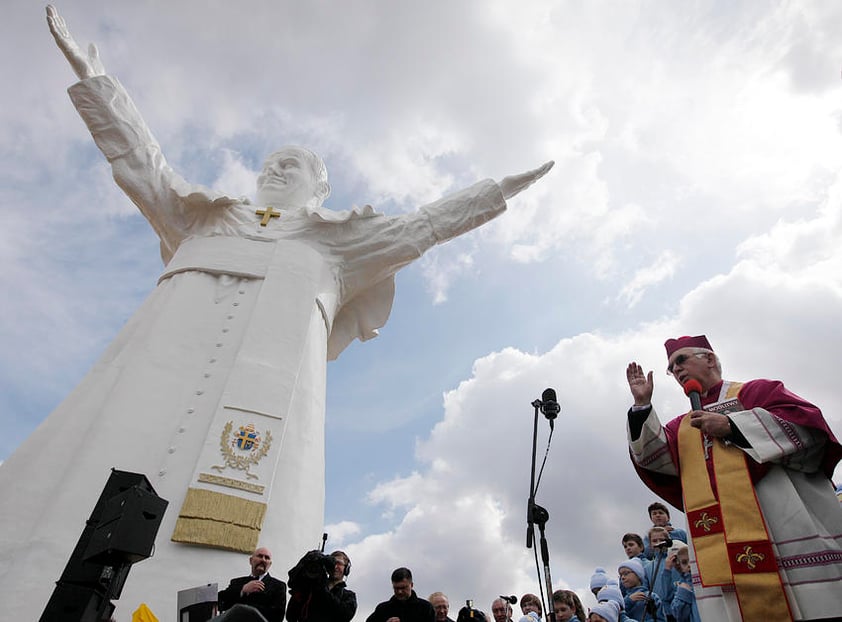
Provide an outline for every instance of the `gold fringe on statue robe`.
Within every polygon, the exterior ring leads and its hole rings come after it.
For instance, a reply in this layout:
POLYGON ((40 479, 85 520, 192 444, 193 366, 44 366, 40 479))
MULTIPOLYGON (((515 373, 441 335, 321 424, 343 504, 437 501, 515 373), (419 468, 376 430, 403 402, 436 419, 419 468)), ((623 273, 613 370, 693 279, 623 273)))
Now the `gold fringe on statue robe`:
POLYGON ((245 553, 252 553, 257 546, 261 527, 266 513, 266 504, 203 489, 189 488, 171 539, 176 542, 204 545, 245 553))

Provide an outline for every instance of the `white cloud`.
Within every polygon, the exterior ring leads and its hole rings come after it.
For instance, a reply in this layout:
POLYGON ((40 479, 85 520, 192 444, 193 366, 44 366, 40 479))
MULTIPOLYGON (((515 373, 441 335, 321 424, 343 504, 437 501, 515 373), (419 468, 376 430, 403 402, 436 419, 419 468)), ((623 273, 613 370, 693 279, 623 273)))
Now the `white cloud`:
POLYGON ((253 196, 256 188, 256 171, 247 168, 237 154, 227 149, 223 151, 223 161, 222 170, 216 180, 211 187, 222 189, 231 196, 253 196))
POLYGON ((329 534, 330 550, 334 550, 344 545, 351 538, 359 535, 361 531, 360 525, 351 521, 342 521, 337 523, 325 525, 325 532, 329 534))
POLYGON ((468 275, 476 275, 473 255, 470 250, 466 252, 462 249, 467 244, 461 244, 455 247, 444 247, 426 255, 420 260, 420 265, 428 285, 428 289, 433 295, 433 304, 440 304, 446 301, 448 290, 454 282, 468 275))
POLYGON ((650 265, 638 270, 627 284, 620 291, 619 298, 625 300, 630 307, 634 307, 641 299, 646 289, 674 275, 678 259, 673 251, 665 250, 650 265))

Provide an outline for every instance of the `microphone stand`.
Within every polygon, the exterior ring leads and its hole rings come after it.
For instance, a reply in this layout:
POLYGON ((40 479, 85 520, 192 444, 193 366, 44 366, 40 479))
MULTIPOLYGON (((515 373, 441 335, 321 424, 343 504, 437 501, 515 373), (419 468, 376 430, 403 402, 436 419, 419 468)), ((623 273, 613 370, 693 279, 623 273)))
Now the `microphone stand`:
POLYGON ((535 400, 531 403, 534 408, 534 417, 530 485, 527 512, 527 533, 526 544, 527 548, 532 548, 535 537, 535 525, 538 525, 540 536, 540 545, 544 576, 548 599, 547 618, 550 622, 556 622, 552 597, 552 583, 549 562, 549 553, 545 530, 545 525, 549 518, 548 510, 535 503, 535 481, 537 446, 538 413, 543 403, 539 400, 535 400))
POLYGON ((670 539, 668 542, 658 545, 654 562, 652 579, 650 584, 643 616, 641 622, 645 622, 647 613, 651 615, 653 622, 657 622, 657 607, 652 598, 657 577, 662 557, 666 556, 668 549, 672 543, 670 539))

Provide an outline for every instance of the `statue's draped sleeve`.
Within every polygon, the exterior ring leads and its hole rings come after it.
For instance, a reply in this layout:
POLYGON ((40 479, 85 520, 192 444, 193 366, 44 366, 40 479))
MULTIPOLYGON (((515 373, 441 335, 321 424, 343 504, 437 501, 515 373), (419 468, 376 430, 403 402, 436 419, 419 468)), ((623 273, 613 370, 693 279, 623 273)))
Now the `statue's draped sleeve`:
POLYGON ((332 317, 332 328, 328 345, 328 360, 335 359, 355 337, 363 341, 377 336, 377 329, 385 325, 390 312, 395 289, 394 276, 397 271, 417 259, 434 245, 445 242, 477 227, 502 213, 507 207, 498 185, 492 180, 485 180, 424 206, 413 212, 398 216, 385 216, 377 214, 351 216, 345 223, 340 245, 330 251, 342 256, 338 304, 335 315, 331 313, 329 296, 320 299, 328 316, 332 317))
POLYGON ((70 97, 93 137, 96 144, 110 163, 115 181, 140 210, 160 238, 162 259, 167 263, 181 242, 202 219, 213 217, 214 208, 232 204, 238 201, 200 186, 188 183, 168 165, 160 147, 127 92, 115 77, 102 75, 83 80, 71 86, 68 90, 70 97))

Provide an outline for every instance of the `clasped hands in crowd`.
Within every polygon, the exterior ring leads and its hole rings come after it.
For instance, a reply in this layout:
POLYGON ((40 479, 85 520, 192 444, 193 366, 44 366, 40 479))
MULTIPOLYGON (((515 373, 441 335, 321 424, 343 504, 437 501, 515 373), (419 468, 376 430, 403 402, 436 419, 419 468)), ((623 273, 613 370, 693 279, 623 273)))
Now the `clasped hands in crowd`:
POLYGON ((243 595, 248 594, 265 591, 265 585, 262 580, 257 579, 253 579, 245 584, 241 591, 243 595))

